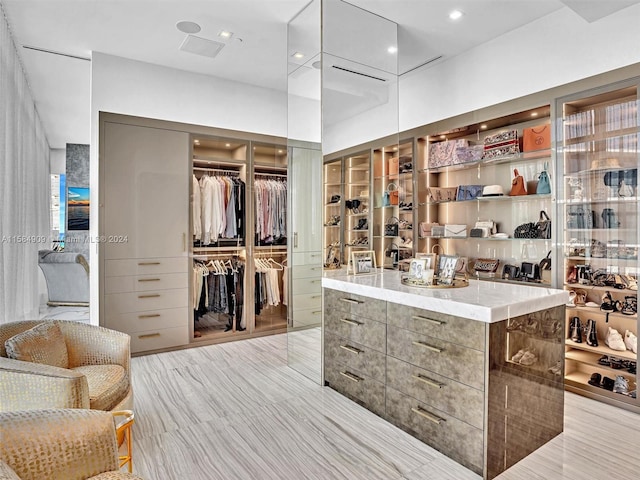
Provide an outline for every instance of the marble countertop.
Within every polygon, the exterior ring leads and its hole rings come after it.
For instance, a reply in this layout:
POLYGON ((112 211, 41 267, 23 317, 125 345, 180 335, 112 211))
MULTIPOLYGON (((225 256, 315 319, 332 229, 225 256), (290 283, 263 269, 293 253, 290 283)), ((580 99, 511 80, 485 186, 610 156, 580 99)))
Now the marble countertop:
POLYGON ((432 289, 408 286, 401 283, 401 272, 393 271, 386 271, 372 275, 347 275, 345 269, 324 271, 322 286, 328 288, 414 307, 490 323, 501 321, 506 319, 565 304, 569 301, 569 295, 567 291, 549 288, 487 281, 471 280, 469 286, 460 288, 440 289, 432 289))

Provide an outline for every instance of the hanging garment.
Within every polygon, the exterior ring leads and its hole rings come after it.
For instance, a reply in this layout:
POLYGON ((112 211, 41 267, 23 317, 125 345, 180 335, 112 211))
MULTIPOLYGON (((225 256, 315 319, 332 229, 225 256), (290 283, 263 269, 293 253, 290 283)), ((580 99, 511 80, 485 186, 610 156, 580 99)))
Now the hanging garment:
POLYGON ((193 175, 192 184, 193 199, 192 206, 192 217, 193 231, 195 240, 201 240, 202 236, 201 205, 201 191, 199 183, 195 175, 193 175))

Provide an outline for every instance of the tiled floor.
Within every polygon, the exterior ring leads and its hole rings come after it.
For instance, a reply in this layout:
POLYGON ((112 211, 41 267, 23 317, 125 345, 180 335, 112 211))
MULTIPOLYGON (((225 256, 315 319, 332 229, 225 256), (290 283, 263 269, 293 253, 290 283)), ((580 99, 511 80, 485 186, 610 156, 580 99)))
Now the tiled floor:
MULTIPOLYGON (((314 479, 360 479, 463 480, 480 478, 451 460, 330 389, 321 387, 287 366, 287 335, 267 337, 140 357, 132 359, 136 417, 134 429, 134 466, 137 473, 148 480, 273 479, 283 480, 314 479)), ((640 443, 640 418, 636 415, 567 393, 566 432, 500 476, 500 480, 542 479, 609 480, 636 478, 640 465, 637 448, 640 443)))

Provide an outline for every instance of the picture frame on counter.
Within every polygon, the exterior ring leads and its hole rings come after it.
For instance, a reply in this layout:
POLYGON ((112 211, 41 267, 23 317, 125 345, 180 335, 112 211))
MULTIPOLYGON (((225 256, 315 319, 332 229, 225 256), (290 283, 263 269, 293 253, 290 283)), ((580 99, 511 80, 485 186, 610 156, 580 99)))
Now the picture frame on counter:
POLYGON ((351 273, 354 275, 376 274, 377 269, 375 253, 372 249, 371 251, 366 251, 352 252, 351 257, 351 273))
POLYGON ((459 260, 459 256, 455 255, 440 255, 438 265, 438 283, 442 285, 453 285, 456 274, 456 267, 459 260))

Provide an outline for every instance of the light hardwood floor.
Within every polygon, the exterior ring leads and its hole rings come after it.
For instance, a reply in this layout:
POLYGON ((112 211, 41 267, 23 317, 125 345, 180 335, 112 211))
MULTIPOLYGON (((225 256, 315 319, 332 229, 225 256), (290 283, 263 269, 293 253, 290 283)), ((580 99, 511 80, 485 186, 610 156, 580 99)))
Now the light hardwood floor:
MULTIPOLYGON (((480 477, 330 389, 321 387, 287 366, 287 335, 267 337, 132 358, 136 421, 134 428, 134 471, 148 480, 250 480, 345 479, 472 480, 480 477)), ((637 478, 640 470, 640 416, 567 393, 565 432, 500 476, 499 480, 548 480, 559 479, 582 480, 612 480, 637 478)))

